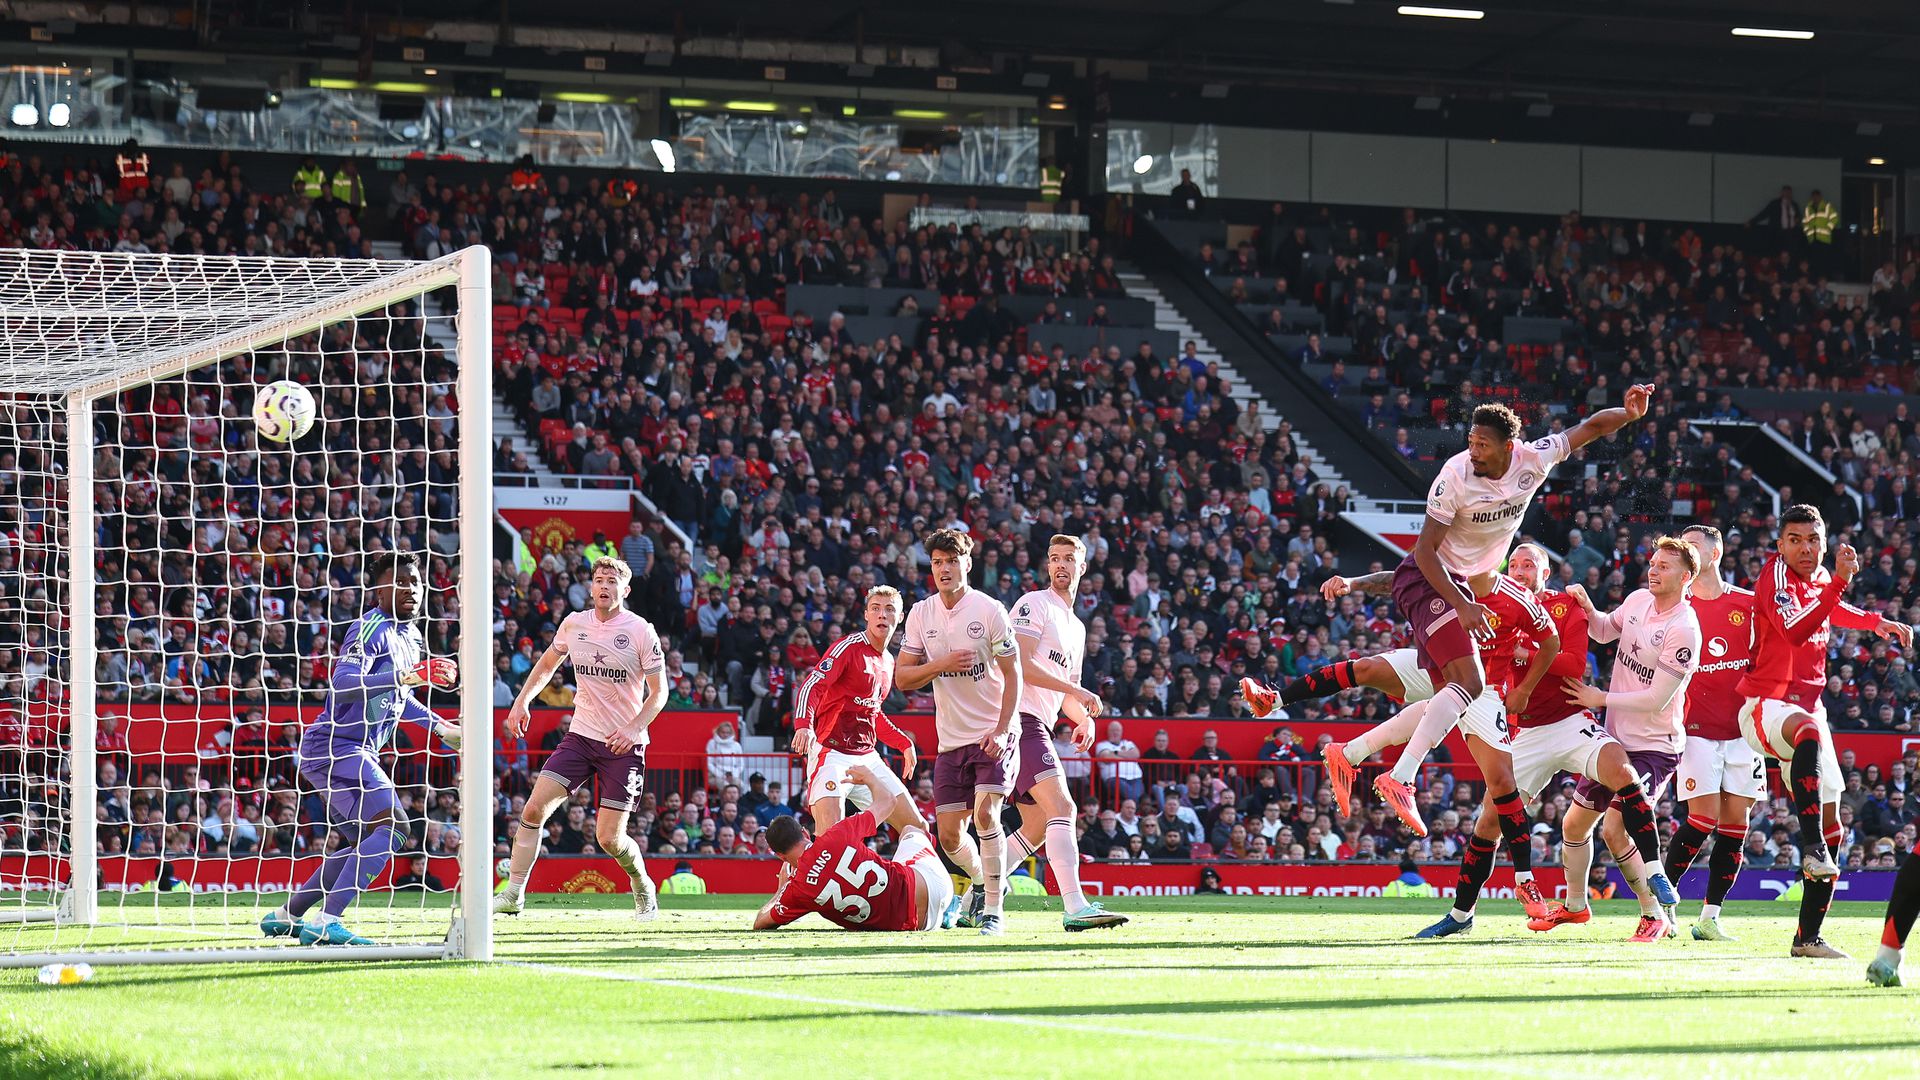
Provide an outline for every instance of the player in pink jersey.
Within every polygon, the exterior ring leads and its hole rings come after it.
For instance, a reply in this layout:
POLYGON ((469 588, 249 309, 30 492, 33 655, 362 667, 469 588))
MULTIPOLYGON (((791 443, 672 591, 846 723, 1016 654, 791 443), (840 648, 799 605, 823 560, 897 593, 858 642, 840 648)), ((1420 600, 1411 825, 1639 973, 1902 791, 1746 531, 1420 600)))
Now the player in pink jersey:
MULTIPOLYGON (((1562 824, 1569 890, 1566 908, 1585 915, 1584 896, 1576 896, 1573 883, 1585 881, 1592 862, 1591 836, 1597 823, 1620 869, 1641 901, 1642 917, 1631 940, 1646 943, 1676 934, 1671 913, 1678 899, 1662 865, 1650 804, 1658 800, 1678 764, 1684 740, 1683 712, 1686 686, 1697 666, 1701 647, 1699 626, 1685 593, 1700 569, 1696 549, 1673 537, 1656 539, 1643 589, 1634 591, 1614 612, 1596 611, 1582 586, 1572 586, 1566 591, 1587 612, 1592 641, 1619 642, 1606 692, 1570 677, 1564 681, 1570 698, 1588 709, 1606 708, 1605 729, 1624 751, 1629 767, 1626 776, 1609 776, 1600 768, 1582 778, 1562 824)), ((1529 924, 1538 929, 1558 924, 1552 915, 1529 924)))
POLYGON ((646 922, 657 914, 656 892, 645 870, 640 846, 627 833, 628 820, 643 785, 648 728, 666 704, 667 690, 661 641, 651 625, 623 606, 631 588, 631 570, 621 559, 606 557, 594 561, 591 579, 592 609, 567 616, 549 647, 533 667, 510 710, 506 727, 512 737, 524 736, 530 721, 529 705, 562 663, 571 660, 577 684, 573 725, 534 782, 513 840, 509 880, 492 901, 495 914, 516 914, 522 909, 525 884, 536 860, 546 820, 570 793, 598 777, 595 842, 628 873, 635 897, 635 919, 646 922))
POLYGON ((1055 755, 1050 730, 1063 710, 1074 725, 1076 745, 1083 751, 1093 744, 1092 719, 1104 708, 1098 695, 1080 685, 1086 630, 1073 610, 1075 594, 1086 568, 1086 547, 1078 537, 1062 534, 1050 538, 1046 566, 1050 587, 1025 593, 1015 604, 1012 625, 1020 651, 1024 686, 1020 698, 1019 765, 1013 792, 1023 824, 1010 838, 1010 863, 1018 863, 1043 844, 1063 903, 1063 928, 1070 932, 1124 925, 1128 917, 1106 911, 1098 901, 1089 902, 1080 886, 1078 845, 1074 829, 1074 804, 1055 755))
POLYGON ((1653 389, 1649 384, 1628 388, 1623 407, 1598 411, 1571 430, 1522 443, 1520 418, 1509 408, 1496 404, 1481 405, 1473 411, 1466 450, 1450 458, 1429 490, 1424 524, 1412 550, 1395 571, 1392 596, 1397 608, 1410 622, 1423 667, 1440 672, 1443 679, 1391 772, 1375 779, 1375 790, 1417 835, 1425 832, 1410 787, 1424 759, 1480 696, 1487 681, 1473 642, 1491 632, 1489 609, 1472 596, 1467 580, 1496 568, 1506 555, 1526 511, 1554 466, 1588 443, 1614 432, 1646 414, 1653 389))
POLYGON ((974 883, 965 922, 990 936, 1002 933, 1004 844, 999 815, 1017 775, 1017 743, 1009 736, 1023 684, 1018 654, 1006 609, 990 595, 969 588, 972 542, 967 533, 941 528, 925 538, 936 593, 916 603, 908 616, 895 674, 896 685, 905 692, 933 685, 938 750, 934 771, 936 822, 943 850, 974 883), (970 815, 979 837, 978 848, 964 830, 970 815))
POLYGON ((873 791, 873 804, 811 838, 792 816, 780 816, 764 831, 770 847, 783 862, 775 895, 754 917, 754 930, 776 929, 813 912, 844 929, 869 931, 906 931, 939 929, 952 895, 952 883, 910 798, 898 797, 880 778, 888 772, 857 764, 848 767, 848 779, 873 791), (900 835, 892 860, 875 855, 865 844, 883 820, 900 835))
POLYGON ((889 586, 877 586, 868 592, 865 608, 865 631, 840 639, 822 656, 795 695, 793 750, 807 760, 808 776, 805 801, 817 829, 823 832, 842 819, 845 801, 851 796, 860 809, 870 792, 848 782, 848 769, 863 764, 900 798, 908 795, 902 779, 911 779, 918 759, 911 737, 897 727, 880 708, 893 683, 893 661, 887 649, 895 627, 902 619, 900 592, 889 586), (875 747, 880 741, 903 752, 901 777, 895 777, 875 747))

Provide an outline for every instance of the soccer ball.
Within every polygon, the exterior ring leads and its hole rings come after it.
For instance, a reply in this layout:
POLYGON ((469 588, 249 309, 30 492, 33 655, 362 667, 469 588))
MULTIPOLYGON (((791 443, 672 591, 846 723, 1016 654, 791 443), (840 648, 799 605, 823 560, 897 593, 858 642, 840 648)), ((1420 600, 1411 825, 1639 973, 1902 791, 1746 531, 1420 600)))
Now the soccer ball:
POLYGON ((499 878, 504 879, 509 878, 511 871, 511 858, 500 858, 496 864, 496 873, 499 878))
POLYGON ((264 387, 255 398, 253 413, 259 436, 275 442, 289 442, 304 435, 312 428, 317 412, 316 400, 306 386, 283 379, 264 387))

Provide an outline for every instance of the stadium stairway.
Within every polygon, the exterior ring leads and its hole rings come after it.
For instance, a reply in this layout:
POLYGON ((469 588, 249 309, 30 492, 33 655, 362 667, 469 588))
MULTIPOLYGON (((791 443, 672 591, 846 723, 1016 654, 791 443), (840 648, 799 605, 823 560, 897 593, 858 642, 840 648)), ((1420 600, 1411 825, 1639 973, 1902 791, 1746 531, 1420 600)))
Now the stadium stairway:
MULTIPOLYGON (((517 417, 496 394, 492 402, 494 436, 497 443, 505 441, 513 452, 523 455, 529 466, 529 475, 535 479, 536 486, 555 477, 517 417)), ((432 323, 432 337, 444 345, 449 355, 455 354, 458 346, 458 334, 454 320, 435 318, 432 323)), ((376 240, 370 244, 373 258, 401 260, 407 257, 396 240, 376 240)))
POLYGON ((1268 359, 1240 348, 1231 335, 1218 334, 1217 316, 1202 310, 1189 289, 1167 272, 1149 273, 1129 264, 1119 275, 1128 295, 1147 300, 1154 305, 1156 327, 1176 333, 1182 350, 1186 341, 1194 341, 1201 359, 1215 365, 1230 387, 1232 397, 1243 408, 1252 401, 1260 402, 1264 430, 1276 431, 1284 420, 1291 423, 1295 445, 1313 460, 1312 472, 1334 491, 1343 485, 1349 488, 1351 509, 1365 511, 1386 508, 1385 500, 1421 498, 1421 493, 1399 478, 1373 474, 1380 471, 1362 466, 1351 470, 1343 466, 1353 455, 1343 453, 1338 461, 1328 450, 1341 444, 1339 437, 1327 438, 1328 431, 1338 434, 1337 425, 1325 423, 1325 416, 1313 417, 1311 408, 1285 407, 1280 402, 1299 399, 1274 384, 1271 371, 1260 371, 1255 365, 1270 366, 1268 359), (1215 338, 1225 343, 1224 347, 1215 345, 1215 338))
MULTIPOLYGON (((1243 410, 1250 402, 1260 401, 1263 429, 1270 432, 1278 430, 1285 418, 1271 403, 1261 399, 1237 369, 1180 311, 1145 275, 1130 267, 1122 270, 1119 276, 1129 296, 1148 300, 1155 308, 1155 327, 1176 333, 1182 350, 1186 341, 1195 341, 1198 355, 1204 362, 1215 365, 1231 388, 1231 395, 1243 410)), ((1315 448, 1309 439, 1297 430, 1293 433, 1294 441, 1304 455, 1310 455, 1315 462, 1314 473, 1334 490, 1345 484, 1352 492, 1355 509, 1371 509, 1372 500, 1361 494, 1333 462, 1315 448)))

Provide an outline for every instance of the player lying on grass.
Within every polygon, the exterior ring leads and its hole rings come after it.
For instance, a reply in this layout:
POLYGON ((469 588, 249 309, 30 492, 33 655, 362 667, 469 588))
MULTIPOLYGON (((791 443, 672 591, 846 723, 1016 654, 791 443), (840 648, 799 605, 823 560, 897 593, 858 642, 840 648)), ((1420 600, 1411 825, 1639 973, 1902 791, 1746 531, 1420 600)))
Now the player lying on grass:
POLYGON ((783 862, 775 895, 755 914, 754 930, 774 930, 812 912, 845 929, 875 931, 938 930, 953 894, 952 882, 911 800, 898 796, 867 765, 848 766, 848 779, 871 790, 874 799, 869 808, 842 820, 813 839, 793 816, 779 816, 764 830, 771 848, 783 862), (865 845, 883 819, 900 837, 892 859, 880 857, 865 845))
POLYGON ((631 586, 631 570, 621 559, 605 557, 595 560, 590 578, 591 609, 566 616, 551 644, 531 670, 507 716, 507 731, 514 738, 524 735, 530 722, 529 705, 563 662, 571 661, 578 686, 573 724, 536 779, 513 836, 509 880, 491 902, 495 914, 517 914, 522 910, 525 885, 538 856, 546 820, 571 793, 597 777, 596 843, 628 874, 635 899, 635 920, 648 921, 657 915, 656 891, 645 869, 641 847, 627 832, 627 823, 643 787, 648 728, 667 703, 667 686, 661 642, 651 624, 623 606, 631 586))
MULTIPOLYGON (((1605 730, 1624 749, 1645 801, 1658 801, 1678 765, 1684 742, 1684 690, 1697 667, 1702 646, 1698 622, 1686 594, 1700 567, 1697 549, 1674 537, 1659 537, 1648 565, 1646 587, 1632 592, 1614 612, 1598 612, 1581 586, 1573 585, 1566 591, 1586 613, 1592 641, 1618 643, 1607 692, 1572 678, 1565 680, 1570 698, 1584 707, 1605 709, 1605 730)), ((1593 858, 1591 836, 1597 823, 1616 862, 1640 901, 1642 914, 1632 941, 1651 941, 1676 934, 1671 911, 1679 899, 1659 862, 1657 844, 1651 852, 1629 839, 1624 820, 1625 811, 1614 806, 1615 792, 1589 775, 1582 775, 1563 823, 1563 852, 1568 882, 1585 880, 1593 858)), ((1566 902, 1528 925, 1538 932, 1564 922, 1585 922, 1589 917, 1584 891, 1569 888, 1566 902)))
POLYGON ((400 842, 402 824, 394 785, 379 762, 380 751, 403 720, 425 724, 451 748, 460 748, 460 726, 439 718, 414 698, 411 688, 429 684, 438 689, 452 689, 458 681, 454 660, 426 657, 423 637, 413 622, 424 600, 420 565, 411 554, 384 553, 373 559, 367 578, 374 605, 349 627, 344 647, 331 674, 326 708, 303 734, 299 755, 300 773, 325 800, 331 826, 340 839, 339 847, 327 853, 320 868, 290 896, 288 903, 264 916, 259 927, 268 938, 297 934, 302 944, 370 945, 371 941, 344 928, 339 917, 384 869, 400 842), (300 920, 323 899, 322 914, 312 922, 300 920))
MULTIPOLYGON (((1422 930, 1416 937, 1445 937, 1470 931, 1478 892, 1490 876, 1497 847, 1504 842, 1515 871, 1517 895, 1529 917, 1545 914, 1545 902, 1533 877, 1530 827, 1513 779, 1504 693, 1516 708, 1523 708, 1561 646, 1552 621, 1524 587, 1504 575, 1488 571, 1469 582, 1477 601, 1493 612, 1493 632, 1477 642, 1488 685, 1460 719, 1470 753, 1486 781, 1482 806, 1463 857, 1456 903, 1445 918, 1422 930), (1544 653, 1547 659, 1538 668, 1515 670, 1512 656, 1524 645, 1544 653)), ((1338 808, 1351 814, 1351 793, 1359 764, 1375 754, 1406 742, 1417 728, 1435 691, 1431 674, 1420 667, 1416 649, 1401 649, 1329 665, 1290 683, 1279 697, 1289 703, 1338 693, 1357 685, 1375 688, 1408 703, 1406 708, 1347 743, 1329 743, 1324 757, 1338 808)), ((1330 601, 1352 592, 1384 592, 1391 587, 1392 573, 1382 572, 1357 578, 1334 577, 1322 585, 1322 595, 1330 601)), ((1260 711, 1270 711, 1275 693, 1248 679, 1242 679, 1242 695, 1260 711)))

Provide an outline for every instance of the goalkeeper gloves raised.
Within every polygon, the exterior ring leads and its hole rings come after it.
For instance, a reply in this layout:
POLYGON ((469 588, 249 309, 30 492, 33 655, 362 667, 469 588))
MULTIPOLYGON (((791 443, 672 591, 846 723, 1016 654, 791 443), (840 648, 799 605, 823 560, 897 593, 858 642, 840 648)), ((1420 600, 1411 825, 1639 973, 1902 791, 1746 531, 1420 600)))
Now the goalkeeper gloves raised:
POLYGON ((400 680, 401 684, 410 687, 430 684, 434 689, 451 690, 457 685, 458 671, 456 662, 449 658, 430 658, 421 662, 411 670, 402 674, 400 680))

